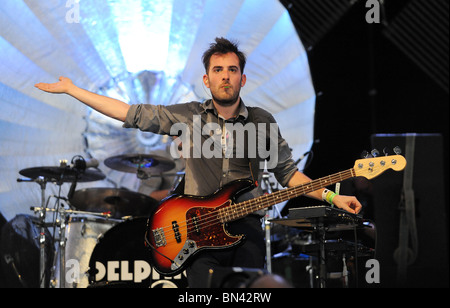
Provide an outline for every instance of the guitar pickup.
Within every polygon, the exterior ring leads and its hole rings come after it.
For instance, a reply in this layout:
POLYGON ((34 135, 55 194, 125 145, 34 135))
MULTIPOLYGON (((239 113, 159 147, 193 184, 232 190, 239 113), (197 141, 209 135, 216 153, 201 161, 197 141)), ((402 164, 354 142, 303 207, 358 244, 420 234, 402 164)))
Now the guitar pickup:
POLYGON ((200 234, 199 221, 198 217, 194 214, 192 218, 192 222, 194 229, 195 233, 198 235, 200 234))
POLYGON ((156 248, 164 246, 167 244, 165 236, 163 229, 164 228, 159 228, 152 230, 154 239, 155 241, 156 248))
POLYGON ((174 232, 175 238, 177 242, 177 243, 181 243, 181 235, 179 231, 179 224, 178 226, 177 221, 172 221, 172 228, 174 232))

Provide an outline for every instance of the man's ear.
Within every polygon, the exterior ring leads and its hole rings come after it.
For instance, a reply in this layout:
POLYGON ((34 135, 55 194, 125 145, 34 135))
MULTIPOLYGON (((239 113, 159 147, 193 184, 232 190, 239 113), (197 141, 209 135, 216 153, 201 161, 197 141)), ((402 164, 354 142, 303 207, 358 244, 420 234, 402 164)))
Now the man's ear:
POLYGON ((246 83, 246 76, 244 73, 241 78, 241 87, 243 87, 246 83))
POLYGON ((209 84, 209 78, 207 74, 206 74, 204 75, 203 76, 203 81, 206 87, 208 88, 210 87, 209 84))

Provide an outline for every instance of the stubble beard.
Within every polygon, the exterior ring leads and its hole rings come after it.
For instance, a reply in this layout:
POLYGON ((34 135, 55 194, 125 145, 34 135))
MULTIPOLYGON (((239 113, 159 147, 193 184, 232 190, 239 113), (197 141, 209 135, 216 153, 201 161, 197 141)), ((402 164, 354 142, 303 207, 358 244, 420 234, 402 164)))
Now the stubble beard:
POLYGON ((236 103, 239 97, 239 92, 237 92, 237 93, 228 99, 222 98, 224 99, 218 98, 212 93, 211 94, 214 101, 216 103, 219 105, 224 107, 231 106, 236 103))
MULTIPOLYGON (((211 93, 211 94, 214 101, 215 102, 219 105, 225 107, 231 106, 237 102, 239 98, 240 94, 240 87, 231 97, 227 98, 219 98, 215 95, 214 94, 212 90, 211 93)), ((229 90, 232 91, 231 87, 229 90)))

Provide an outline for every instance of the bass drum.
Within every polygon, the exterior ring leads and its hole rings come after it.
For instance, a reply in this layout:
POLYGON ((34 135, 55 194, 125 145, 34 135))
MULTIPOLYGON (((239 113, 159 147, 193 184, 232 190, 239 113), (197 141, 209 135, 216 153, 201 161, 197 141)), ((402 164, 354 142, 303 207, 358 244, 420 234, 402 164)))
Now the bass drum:
POLYGON ((145 233, 147 225, 147 218, 135 218, 123 222, 115 226, 109 230, 100 238, 98 243, 94 249, 89 262, 89 272, 90 288, 108 288, 112 287, 127 288, 182 288, 187 287, 187 279, 185 273, 172 277, 164 277, 157 273, 152 267, 151 255, 148 248, 145 245, 145 233))

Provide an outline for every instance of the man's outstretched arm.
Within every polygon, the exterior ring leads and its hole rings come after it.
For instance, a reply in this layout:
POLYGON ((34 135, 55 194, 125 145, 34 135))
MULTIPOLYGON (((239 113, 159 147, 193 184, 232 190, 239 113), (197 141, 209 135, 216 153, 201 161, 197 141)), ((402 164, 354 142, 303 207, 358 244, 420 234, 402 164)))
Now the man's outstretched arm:
POLYGON ((71 96, 97 111, 107 116, 124 122, 130 106, 122 101, 97 94, 78 87, 68 78, 64 77, 60 77, 58 82, 54 83, 39 83, 34 86, 37 88, 46 92, 58 94, 67 94, 71 96))

